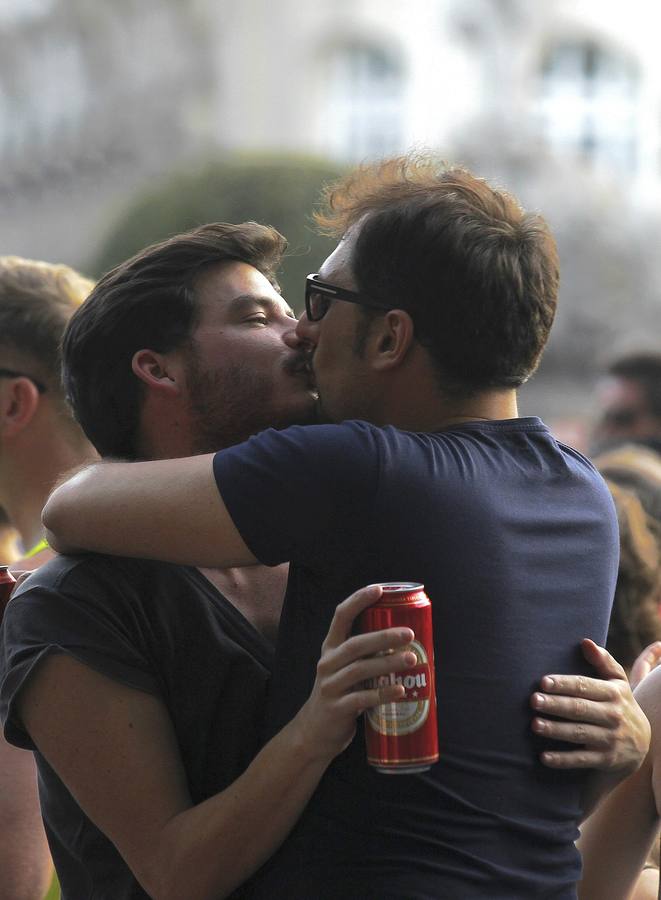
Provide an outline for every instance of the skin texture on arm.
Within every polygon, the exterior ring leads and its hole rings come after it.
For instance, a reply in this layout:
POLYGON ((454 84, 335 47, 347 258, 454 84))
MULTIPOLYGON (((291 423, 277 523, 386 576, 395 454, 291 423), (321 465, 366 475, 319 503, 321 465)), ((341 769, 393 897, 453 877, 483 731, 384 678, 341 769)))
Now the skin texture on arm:
POLYGON ((652 739, 649 751, 641 767, 606 798, 583 826, 579 845, 583 855, 584 872, 579 895, 582 900, 618 900, 645 896, 643 883, 638 884, 640 871, 658 832, 660 823, 657 800, 661 786, 661 670, 657 669, 644 680, 636 692, 636 697, 649 719, 652 729, 652 739), (630 893, 637 883, 635 894, 630 893))
POLYGON ((581 645, 585 657, 595 668, 597 677, 566 675, 547 675, 541 681, 541 690, 531 696, 531 705, 537 714, 532 721, 532 728, 538 735, 578 745, 575 750, 549 751, 542 754, 541 761, 551 768, 588 768, 593 770, 584 797, 585 816, 589 814, 606 794, 641 765, 650 744, 650 725, 634 696, 623 668, 608 652, 590 640, 584 640, 581 645), (546 718, 547 714, 560 719, 546 718))
POLYGON ((52 865, 41 818, 37 790, 35 762, 32 753, 12 747, 0 735, 0 833, 2 837, 0 844, 0 900, 43 900, 49 885, 52 871, 52 865))
POLYGON ((295 718, 262 749, 243 775, 222 792, 193 807, 171 720, 160 698, 123 686, 66 655, 52 655, 39 664, 19 697, 21 717, 33 740, 91 820, 111 839, 145 890, 157 900, 209 900, 224 897, 248 877, 274 852, 296 821, 332 758, 345 748, 355 733, 356 717, 368 706, 402 697, 401 684, 377 689, 353 689, 367 679, 412 665, 416 657, 403 649, 413 636, 410 629, 397 629, 350 637, 352 622, 359 612, 379 598, 380 588, 373 586, 356 593, 338 606, 324 645, 312 694, 295 718), (386 657, 373 655, 392 648, 397 652, 386 657))
POLYGON ((224 568, 256 564, 256 560, 241 538, 218 492, 212 469, 213 454, 192 457, 142 462, 101 462, 88 467, 55 489, 44 508, 43 519, 50 546, 56 551, 68 553, 84 550, 110 554, 160 560, 180 564, 224 568))

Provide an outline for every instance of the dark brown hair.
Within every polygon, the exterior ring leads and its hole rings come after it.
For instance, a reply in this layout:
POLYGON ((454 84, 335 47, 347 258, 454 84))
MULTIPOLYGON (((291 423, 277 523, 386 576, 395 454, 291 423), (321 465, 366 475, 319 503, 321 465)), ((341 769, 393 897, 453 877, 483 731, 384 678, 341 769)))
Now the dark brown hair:
POLYGON ((326 190, 322 207, 314 215, 321 230, 339 237, 359 225, 351 263, 358 288, 412 314, 418 340, 430 350, 445 390, 463 395, 487 388, 519 387, 536 368, 555 315, 559 277, 556 245, 542 217, 525 212, 513 197, 460 168, 447 168, 432 157, 411 155, 361 167, 326 190))
POLYGON ((259 270, 277 287, 275 272, 286 247, 286 240, 275 229, 252 222, 239 225, 219 223, 206 225, 149 247, 109 272, 101 279, 84 304, 72 318, 64 338, 63 348, 65 388, 76 417, 89 439, 102 456, 136 457, 142 386, 130 367, 135 351, 145 348, 160 352, 169 352, 188 341, 197 321, 195 282, 202 272, 214 265, 231 260, 245 262, 259 270))

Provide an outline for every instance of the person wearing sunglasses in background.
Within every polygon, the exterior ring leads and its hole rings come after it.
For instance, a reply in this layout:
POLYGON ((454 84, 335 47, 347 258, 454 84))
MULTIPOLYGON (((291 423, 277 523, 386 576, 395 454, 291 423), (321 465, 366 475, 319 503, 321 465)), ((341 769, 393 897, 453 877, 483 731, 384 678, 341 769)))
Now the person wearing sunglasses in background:
POLYGON ((597 388, 597 420, 592 437, 592 454, 598 454, 626 444, 634 444, 655 452, 661 459, 661 353, 641 352, 619 357, 609 365, 597 388))
MULTIPOLYGON (((21 571, 33 570, 53 555, 45 543, 41 521, 41 509, 53 485, 64 472, 97 457, 69 412, 60 383, 60 344, 67 321, 92 288, 93 283, 69 267, 8 256, 0 257, 0 504, 20 539, 19 559, 3 560, 21 571)), ((8 900, 42 900, 52 869, 39 809, 33 756, 10 746, 0 736, 0 898, 8 900)))
MULTIPOLYGON (((61 550, 88 549, 200 565, 274 565, 291 560, 268 710, 268 734, 274 734, 295 716, 314 686, 317 658, 338 602, 358 586, 374 581, 423 581, 433 604, 441 760, 428 772, 411 778, 385 777, 368 769, 360 733, 330 765, 293 831, 257 877, 252 896, 293 900, 352 898, 482 898, 575 897, 581 862, 574 845, 579 818, 606 777, 587 768, 611 766, 610 783, 637 768, 647 747, 650 730, 640 713, 624 756, 613 755, 610 730, 597 719, 585 727, 536 716, 532 734, 529 691, 546 673, 588 672, 578 647, 584 636, 604 641, 617 569, 617 524, 607 487, 582 455, 557 443, 539 419, 518 417, 515 389, 535 371, 555 314, 559 270, 555 244, 542 218, 524 212, 514 199, 461 169, 440 168, 434 159, 410 157, 361 168, 330 191, 321 224, 341 239, 336 249, 306 284, 306 315, 281 335, 287 347, 308 349, 318 395, 317 414, 321 424, 265 432, 240 445, 196 458, 95 465, 55 491, 45 509, 45 522, 61 550), (552 749, 555 736, 583 745, 574 752, 552 749)), ((57 698, 46 674, 38 672, 16 711, 36 745, 67 778, 76 773, 57 749, 58 720, 43 713, 57 698)), ((573 679, 558 675, 545 682, 544 709, 576 718, 576 706, 553 696, 573 679)), ((588 642, 584 651, 608 673, 608 657, 588 642)), ((248 841, 255 816, 237 817, 237 827, 248 841)))

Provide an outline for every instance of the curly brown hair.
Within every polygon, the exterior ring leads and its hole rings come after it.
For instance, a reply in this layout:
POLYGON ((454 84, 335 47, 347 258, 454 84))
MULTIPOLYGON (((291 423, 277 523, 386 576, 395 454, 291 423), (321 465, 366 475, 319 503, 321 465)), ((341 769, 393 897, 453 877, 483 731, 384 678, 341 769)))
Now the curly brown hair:
POLYGON ((661 524, 646 513, 639 499, 635 494, 611 481, 606 480, 616 506, 620 536, 620 560, 613 608, 608 633, 607 648, 628 671, 642 650, 653 641, 661 639, 661 619, 659 614, 661 603, 661 524))

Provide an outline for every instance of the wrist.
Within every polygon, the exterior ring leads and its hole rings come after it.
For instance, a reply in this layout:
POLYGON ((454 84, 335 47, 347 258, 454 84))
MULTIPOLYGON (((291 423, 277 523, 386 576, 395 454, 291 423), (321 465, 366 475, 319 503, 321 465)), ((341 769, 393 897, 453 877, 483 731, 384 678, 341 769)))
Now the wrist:
POLYGON ((319 726, 313 723, 307 702, 281 733, 285 737, 290 751, 303 765, 307 765, 324 770, 340 750, 334 747, 329 735, 319 735, 319 726))

